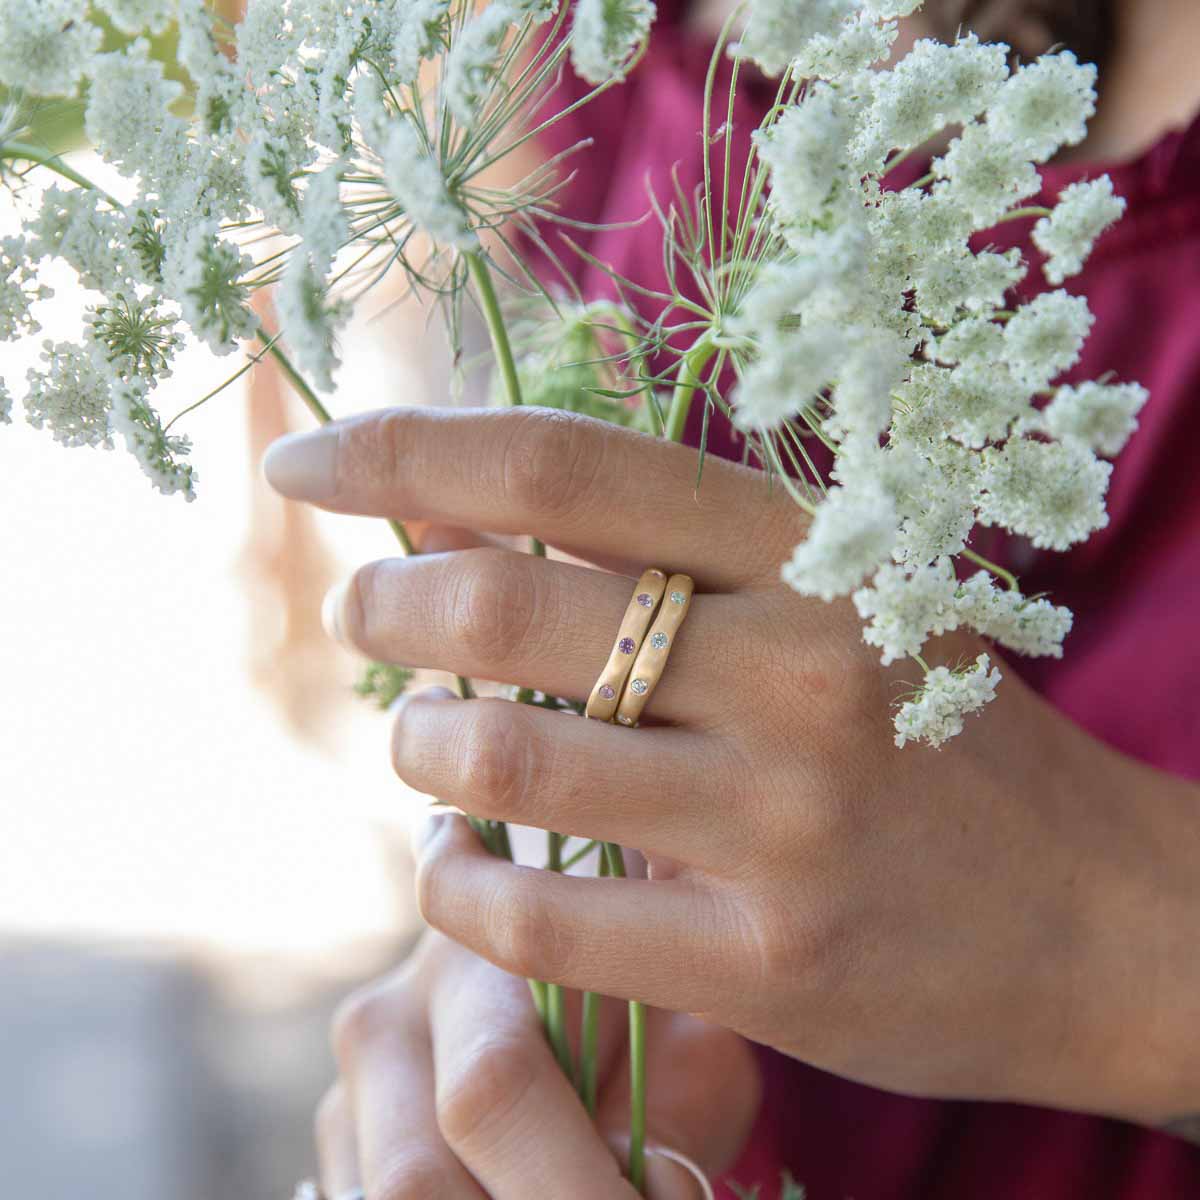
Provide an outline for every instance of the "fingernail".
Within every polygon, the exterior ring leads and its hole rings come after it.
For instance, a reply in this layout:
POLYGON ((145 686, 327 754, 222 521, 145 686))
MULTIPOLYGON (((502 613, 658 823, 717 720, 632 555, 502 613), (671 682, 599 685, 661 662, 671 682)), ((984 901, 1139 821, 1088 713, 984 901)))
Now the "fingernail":
POLYGON ((321 616, 322 624, 329 637, 341 644, 345 644, 344 605, 349 586, 349 581, 343 581, 328 591, 322 604, 321 616))
POLYGON ((714 1193, 703 1172, 699 1166, 682 1154, 664 1147, 654 1148, 647 1147, 645 1163, 646 1194, 649 1200, 713 1200, 714 1193))
POLYGON ((275 441, 268 449, 263 461, 263 470, 268 483, 284 496, 300 500, 318 502, 331 497, 336 489, 335 462, 338 436, 336 429, 322 428, 311 432, 289 434, 275 441))

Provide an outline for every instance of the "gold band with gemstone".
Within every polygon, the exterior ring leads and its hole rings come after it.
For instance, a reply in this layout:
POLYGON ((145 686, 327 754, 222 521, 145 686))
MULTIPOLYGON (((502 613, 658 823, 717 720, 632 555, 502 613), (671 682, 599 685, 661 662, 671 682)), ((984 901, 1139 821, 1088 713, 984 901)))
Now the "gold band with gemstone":
POLYGON ((664 600, 633 663, 628 679, 617 706, 615 717, 617 723, 628 726, 636 726, 644 709, 661 678, 680 628, 689 611, 694 589, 693 580, 687 575, 675 574, 667 581, 664 600))
POLYGON ((593 688, 586 705, 585 715, 590 718, 611 722, 616 711, 623 687, 665 591, 667 578, 663 571, 653 568, 646 570, 639 579, 628 605, 607 663, 593 688))

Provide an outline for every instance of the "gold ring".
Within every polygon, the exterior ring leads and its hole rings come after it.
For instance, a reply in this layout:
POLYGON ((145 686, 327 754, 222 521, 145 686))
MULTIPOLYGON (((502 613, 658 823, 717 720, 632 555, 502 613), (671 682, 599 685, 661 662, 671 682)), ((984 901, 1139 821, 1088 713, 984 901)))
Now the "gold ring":
POLYGON ((635 660, 635 655, 642 643, 666 588, 667 578, 663 571, 652 568, 646 570, 639 579, 628 605, 607 663, 593 688, 586 705, 585 714, 588 718, 611 721, 616 710, 621 692, 635 660))
POLYGON ((661 678, 680 628, 689 611, 694 589, 694 582, 688 575, 677 574, 671 576, 666 585, 666 596, 629 672, 629 679, 621 695, 616 712, 616 722, 626 726, 636 726, 644 709, 661 678))

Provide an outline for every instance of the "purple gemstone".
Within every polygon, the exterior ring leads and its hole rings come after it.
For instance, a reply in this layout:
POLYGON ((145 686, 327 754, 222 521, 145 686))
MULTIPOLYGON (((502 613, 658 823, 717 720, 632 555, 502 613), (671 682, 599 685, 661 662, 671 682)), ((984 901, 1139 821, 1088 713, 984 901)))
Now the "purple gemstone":
POLYGON ((632 654, 636 648, 636 644, 631 637, 623 637, 618 644, 618 648, 622 654, 632 654))
POLYGON ((615 691, 613 687, 607 684, 603 684, 599 690, 599 696, 605 700, 612 700, 615 696, 615 691))
POLYGON ((654 603, 653 597, 647 593, 640 593, 636 598, 638 603, 642 606, 648 608, 652 607, 654 603))

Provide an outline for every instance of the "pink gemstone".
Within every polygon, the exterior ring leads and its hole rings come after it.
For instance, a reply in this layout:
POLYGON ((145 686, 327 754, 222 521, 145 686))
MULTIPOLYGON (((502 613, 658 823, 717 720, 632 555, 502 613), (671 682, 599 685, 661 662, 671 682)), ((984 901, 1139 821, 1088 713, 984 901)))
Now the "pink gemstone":
POLYGON ((649 608, 653 606, 653 597, 647 593, 641 593, 636 597, 637 601, 641 606, 649 608))
POLYGON ((636 648, 636 644, 631 637, 623 637, 617 645, 621 653, 626 654, 632 654, 636 648))
POLYGON ((613 687, 607 684, 603 684, 599 690, 599 696, 605 700, 612 700, 615 696, 615 691, 613 687))

